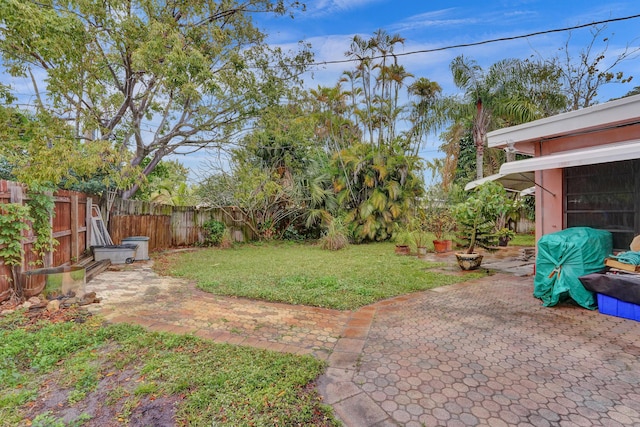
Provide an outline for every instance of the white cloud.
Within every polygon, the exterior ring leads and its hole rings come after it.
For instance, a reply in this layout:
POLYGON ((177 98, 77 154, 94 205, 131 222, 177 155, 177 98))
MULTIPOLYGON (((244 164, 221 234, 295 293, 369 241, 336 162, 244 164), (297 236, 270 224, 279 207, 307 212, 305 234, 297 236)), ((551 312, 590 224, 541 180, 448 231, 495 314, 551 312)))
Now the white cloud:
POLYGON ((460 17, 459 9, 453 8, 448 8, 417 14, 406 18, 399 22, 392 24, 388 27, 390 31, 403 33, 413 31, 425 29, 457 27, 464 28, 462 27, 473 25, 481 22, 481 18, 477 17, 460 17), (453 15, 457 16, 454 18, 449 18, 453 15))
POLYGON ((307 3, 307 15, 310 17, 315 17, 332 13, 336 13, 361 8, 388 0, 318 0, 312 3, 307 3))

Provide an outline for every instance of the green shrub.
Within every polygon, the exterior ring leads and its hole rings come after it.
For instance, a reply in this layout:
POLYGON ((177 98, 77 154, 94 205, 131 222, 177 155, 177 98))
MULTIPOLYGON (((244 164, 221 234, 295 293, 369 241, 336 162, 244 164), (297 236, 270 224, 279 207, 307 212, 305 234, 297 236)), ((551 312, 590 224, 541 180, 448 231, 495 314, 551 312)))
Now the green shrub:
POLYGON ((222 241, 226 228, 225 224, 221 222, 214 219, 211 219, 203 224, 203 228, 205 232, 205 239, 204 244, 208 246, 218 246, 222 241))

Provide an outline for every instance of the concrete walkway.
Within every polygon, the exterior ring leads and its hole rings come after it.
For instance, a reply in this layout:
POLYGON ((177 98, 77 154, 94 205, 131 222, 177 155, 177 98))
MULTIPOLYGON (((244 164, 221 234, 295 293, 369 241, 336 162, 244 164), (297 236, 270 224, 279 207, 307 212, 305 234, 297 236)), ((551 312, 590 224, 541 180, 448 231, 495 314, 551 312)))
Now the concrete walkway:
MULTIPOLYGON (((151 264, 137 262, 118 271, 105 271, 87 285, 88 290, 96 292, 104 301, 93 308, 112 321, 138 323, 151 329, 193 334, 213 340, 314 356, 328 361, 329 367, 318 383, 320 393, 346 426, 619 426, 640 425, 640 323, 604 315, 567 304, 551 308, 542 307, 539 300, 532 297, 533 277, 500 273, 475 281, 399 297, 374 304, 353 312, 345 312, 214 296, 199 291, 189 282, 158 276, 151 270, 151 264)), ((499 257, 489 260, 488 264, 501 262, 499 257)))

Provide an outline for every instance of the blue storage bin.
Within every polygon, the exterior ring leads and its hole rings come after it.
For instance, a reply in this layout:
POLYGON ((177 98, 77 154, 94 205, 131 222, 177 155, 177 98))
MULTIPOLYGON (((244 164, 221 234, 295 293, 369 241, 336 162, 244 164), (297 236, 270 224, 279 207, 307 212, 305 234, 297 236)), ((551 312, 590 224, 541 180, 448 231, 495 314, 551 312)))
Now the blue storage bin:
POLYGON ((640 321, 640 305, 635 304, 619 300, 609 296, 597 293, 598 309, 600 313, 637 321, 640 321))

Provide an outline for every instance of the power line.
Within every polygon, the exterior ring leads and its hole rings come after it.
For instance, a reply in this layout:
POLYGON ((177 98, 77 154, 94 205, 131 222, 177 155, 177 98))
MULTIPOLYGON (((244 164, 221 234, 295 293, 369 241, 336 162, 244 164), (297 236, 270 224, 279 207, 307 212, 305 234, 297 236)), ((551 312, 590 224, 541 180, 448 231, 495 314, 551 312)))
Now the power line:
MULTIPOLYGON (((491 39, 480 41, 446 46, 435 48, 411 51, 409 52, 395 53, 391 56, 406 56, 425 53, 430 53, 460 48, 476 46, 498 42, 515 40, 547 34, 569 31, 597 25, 633 19, 640 18, 640 14, 608 19, 568 27, 539 31, 521 35, 491 39)), ((331 60, 306 64, 310 66, 315 66, 346 63, 357 61, 359 59, 345 59, 341 60, 331 60)), ((367 59, 381 59, 385 55, 377 55, 375 56, 367 57, 367 59)))

